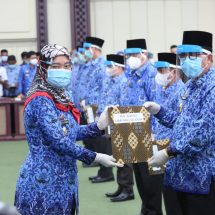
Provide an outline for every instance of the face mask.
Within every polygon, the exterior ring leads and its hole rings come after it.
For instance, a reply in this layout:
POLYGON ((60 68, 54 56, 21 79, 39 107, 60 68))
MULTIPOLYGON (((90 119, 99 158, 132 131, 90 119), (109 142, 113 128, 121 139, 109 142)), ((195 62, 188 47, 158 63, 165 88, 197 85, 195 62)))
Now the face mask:
POLYGON ((155 79, 156 83, 164 87, 165 87, 171 82, 171 78, 169 78, 171 74, 170 72, 166 73, 167 74, 162 74, 158 72, 156 76, 155 75, 155 79))
POLYGON ((181 66, 183 71, 188 78, 195 78, 197 77, 203 72, 204 68, 202 68, 202 58, 197 57, 195 60, 190 60, 192 59, 186 58, 186 59, 183 63, 183 65, 181 62, 181 66))
POLYGON ((8 58, 8 56, 3 56, 1 57, 2 61, 3 62, 7 62, 8 58))
POLYGON ((140 58, 134 57, 132 56, 128 58, 127 63, 130 67, 132 70, 138 69, 141 65, 141 61, 140 58))
POLYGON ((47 79, 48 83, 57 88, 60 88, 65 89, 71 82, 72 71, 71 70, 61 69, 48 69, 47 73, 48 73, 47 79))
POLYGON ((72 60, 72 64, 78 64, 79 60, 77 57, 74 57, 72 60))
POLYGON ((12 65, 8 65, 8 68, 12 69, 16 68, 16 64, 10 64, 12 65))
POLYGON ((85 63, 86 61, 85 57, 81 54, 78 55, 78 56, 80 63, 85 63))
POLYGON ((112 77, 117 75, 117 70, 114 66, 113 68, 106 68, 106 74, 107 76, 111 76, 112 77))
POLYGON ((88 50, 85 51, 85 55, 88 59, 92 59, 93 58, 93 54, 88 50))
POLYGON ((31 59, 30 62, 30 64, 35 65, 37 65, 38 61, 37 59, 31 59))

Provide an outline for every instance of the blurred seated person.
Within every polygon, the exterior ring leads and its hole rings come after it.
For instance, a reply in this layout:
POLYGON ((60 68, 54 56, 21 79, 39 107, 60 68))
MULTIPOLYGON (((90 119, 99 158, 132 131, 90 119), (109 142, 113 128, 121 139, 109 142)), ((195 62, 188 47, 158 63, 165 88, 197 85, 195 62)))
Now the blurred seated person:
POLYGON ((7 63, 8 59, 8 50, 4 49, 2 49, 1 52, 1 62, 0 66, 5 67, 8 65, 8 61, 7 63))
POLYGON ((17 96, 18 80, 19 75, 20 67, 17 63, 16 57, 14 55, 10 55, 9 57, 8 55, 8 66, 4 68, 6 68, 8 80, 7 84, 4 89, 4 96, 9 97, 15 97, 17 96))
POLYGON ((21 67, 19 74, 18 83, 18 97, 20 98, 24 98, 26 95, 32 83, 36 72, 38 60, 37 57, 36 52, 32 51, 31 50, 28 54, 27 58, 29 58, 29 64, 27 64, 21 67))

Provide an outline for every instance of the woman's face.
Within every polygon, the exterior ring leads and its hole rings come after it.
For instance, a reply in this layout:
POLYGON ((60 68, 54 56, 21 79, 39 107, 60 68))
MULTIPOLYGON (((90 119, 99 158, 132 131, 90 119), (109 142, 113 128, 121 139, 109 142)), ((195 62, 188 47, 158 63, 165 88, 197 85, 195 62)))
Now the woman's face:
POLYGON ((56 57, 55 57, 52 63, 49 67, 49 68, 54 69, 63 69, 70 70, 72 69, 72 65, 70 61, 69 57, 63 56, 58 56, 56 57))

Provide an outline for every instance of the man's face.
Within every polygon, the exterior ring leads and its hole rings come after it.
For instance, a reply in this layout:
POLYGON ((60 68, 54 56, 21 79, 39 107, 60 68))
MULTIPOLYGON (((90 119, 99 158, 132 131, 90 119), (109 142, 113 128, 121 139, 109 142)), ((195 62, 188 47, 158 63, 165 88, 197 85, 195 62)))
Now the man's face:
POLYGON ((173 47, 175 48, 171 48, 170 52, 176 54, 177 48, 178 47, 173 47))
POLYGON ((8 52, 1 52, 1 56, 8 56, 8 52))
POLYGON ((8 63, 10 65, 15 65, 16 64, 16 60, 9 60, 8 63))

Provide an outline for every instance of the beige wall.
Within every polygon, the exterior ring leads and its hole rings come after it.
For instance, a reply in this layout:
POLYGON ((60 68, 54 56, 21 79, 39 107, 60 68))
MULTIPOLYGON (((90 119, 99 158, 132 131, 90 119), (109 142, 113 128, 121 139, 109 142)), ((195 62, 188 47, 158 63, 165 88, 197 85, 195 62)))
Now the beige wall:
POLYGON ((0 49, 5 48, 9 50, 9 54, 13 54, 17 56, 19 63, 20 61, 20 53, 25 50, 29 51, 32 50, 36 50, 37 45, 36 38, 36 0, 0 0, 0 6, 1 10, 0 15, 0 49))
POLYGON ((69 49, 71 49, 71 32, 70 13, 70 1, 68 0, 47 0, 48 6, 48 39, 49 43, 56 43, 65 46, 69 49))
POLYGON ((91 0, 91 30, 93 35, 103 38, 106 40, 104 47, 104 53, 108 53, 123 49, 126 47, 126 39, 145 38, 147 39, 148 50, 149 50, 155 53, 165 51, 169 51, 169 46, 173 44, 180 44, 182 39, 182 34, 184 30, 202 30, 211 32, 215 34, 215 0, 91 0))

